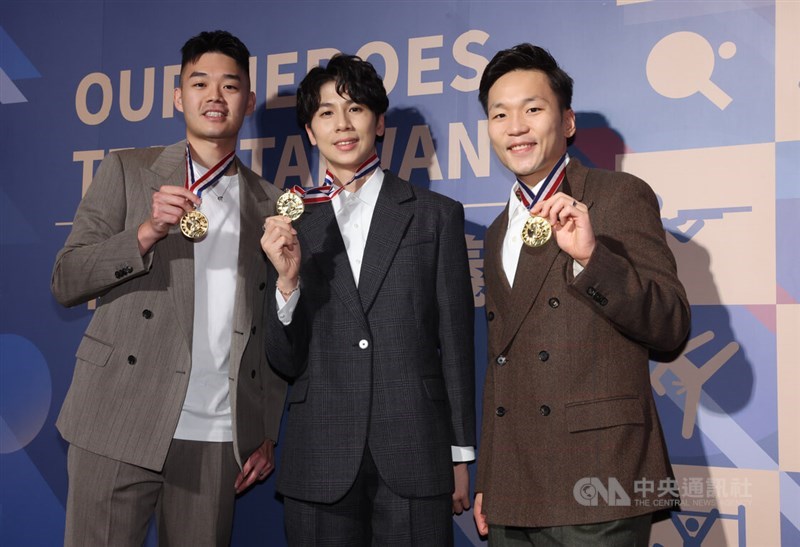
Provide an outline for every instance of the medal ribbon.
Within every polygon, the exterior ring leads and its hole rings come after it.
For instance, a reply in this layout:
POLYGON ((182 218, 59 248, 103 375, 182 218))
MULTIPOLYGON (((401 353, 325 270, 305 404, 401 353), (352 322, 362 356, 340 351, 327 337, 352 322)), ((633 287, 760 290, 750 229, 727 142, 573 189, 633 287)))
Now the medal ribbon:
POLYGON ((300 196, 303 200, 304 204, 312 204, 321 203, 332 200, 336 196, 347 186, 356 180, 371 172, 380 165, 380 160, 377 153, 373 153, 368 159, 359 166, 353 176, 348 182, 336 187, 334 183, 335 178, 331 170, 326 170, 324 184, 320 186, 308 189, 295 185, 290 191, 300 196))
POLYGON ((207 172, 203 176, 196 180, 194 172, 190 149, 187 143, 186 152, 186 160, 187 164, 185 184, 185 188, 196 194, 198 197, 202 197, 202 193, 207 189, 211 188, 219 181, 235 159, 235 150, 226 155, 222 160, 215 165, 207 172))
POLYGON ((514 193, 526 208, 530 211, 537 202, 541 200, 545 200, 549 198, 558 191, 565 177, 565 171, 567 155, 566 152, 558 161, 545 179, 543 184, 538 194, 535 194, 532 189, 518 179, 517 179, 514 193))

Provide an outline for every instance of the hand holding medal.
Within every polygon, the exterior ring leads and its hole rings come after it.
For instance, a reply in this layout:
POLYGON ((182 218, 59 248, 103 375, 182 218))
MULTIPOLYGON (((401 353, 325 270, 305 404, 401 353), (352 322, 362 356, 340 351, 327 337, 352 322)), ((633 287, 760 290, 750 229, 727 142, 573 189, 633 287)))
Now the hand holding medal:
POLYGON ((546 200, 538 203, 531 210, 531 214, 536 216, 530 218, 543 221, 555 235, 556 242, 560 248, 580 264, 585 267, 593 253, 596 243, 590 219, 588 206, 561 191, 546 200))

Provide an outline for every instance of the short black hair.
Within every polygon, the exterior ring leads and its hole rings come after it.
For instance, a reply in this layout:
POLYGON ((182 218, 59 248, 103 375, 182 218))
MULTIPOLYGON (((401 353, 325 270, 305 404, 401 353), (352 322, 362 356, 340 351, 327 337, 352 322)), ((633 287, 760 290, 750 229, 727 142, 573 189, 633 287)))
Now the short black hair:
POLYGON ((377 116, 384 114, 388 110, 389 102, 382 78, 378 74, 372 64, 355 55, 337 54, 330 59, 325 68, 319 67, 312 68, 299 85, 296 95, 297 100, 296 109, 297 122, 301 129, 310 123, 319 107, 321 87, 328 82, 334 81, 337 94, 342 96, 346 94, 356 103, 365 106, 377 116))
POLYGON ((547 76, 552 90, 558 99, 560 108, 564 111, 571 109, 571 105, 573 90, 573 80, 558 64, 551 54, 543 48, 527 43, 522 43, 511 48, 499 51, 487 65, 483 72, 479 86, 479 100, 486 114, 488 111, 488 98, 489 90, 499 78, 508 73, 517 70, 537 70, 542 72, 547 76))
POLYGON ((221 30, 204 31, 188 40, 181 49, 182 58, 181 63, 181 74, 187 64, 196 62, 204 53, 220 53, 233 59, 241 70, 249 77, 249 64, 250 52, 243 42, 229 32, 221 30))

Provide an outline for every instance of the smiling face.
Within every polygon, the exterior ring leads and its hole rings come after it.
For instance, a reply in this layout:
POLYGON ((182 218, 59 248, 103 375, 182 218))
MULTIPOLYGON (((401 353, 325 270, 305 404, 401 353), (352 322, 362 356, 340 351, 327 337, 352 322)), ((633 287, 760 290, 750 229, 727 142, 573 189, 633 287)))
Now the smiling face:
POLYGON ((348 182, 361 164, 375 151, 375 141, 377 136, 382 136, 385 130, 383 114, 377 116, 367 107, 353 102, 347 94, 340 95, 336 92, 334 80, 321 85, 319 106, 310 123, 305 126, 311 144, 317 146, 327 163, 328 169, 335 175, 337 180, 343 183, 348 182))
POLYGON ((250 91, 248 75, 237 65, 233 58, 223 54, 214 52, 202 54, 196 61, 186 64, 181 74, 180 88, 175 88, 174 97, 175 108, 184 114, 188 141, 195 147, 208 143, 231 150, 235 149, 237 137, 245 116, 253 112, 255 105, 255 95, 250 91))
POLYGON ((500 161, 521 180, 530 186, 534 186, 545 177, 567 149, 567 138, 575 134, 575 115, 571 109, 563 111, 545 73, 537 70, 515 70, 502 75, 489 89, 487 102, 488 130, 492 146, 500 161))

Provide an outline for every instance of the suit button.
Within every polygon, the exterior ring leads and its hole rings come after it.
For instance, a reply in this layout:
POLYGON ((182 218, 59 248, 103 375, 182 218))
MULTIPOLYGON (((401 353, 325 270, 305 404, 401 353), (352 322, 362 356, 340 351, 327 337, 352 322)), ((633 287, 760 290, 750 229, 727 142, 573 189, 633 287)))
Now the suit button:
POLYGON ((124 271, 125 271, 125 274, 129 274, 133 272, 133 268, 129 266, 127 266, 124 271))
POLYGON ((136 357, 132 355, 129 355, 127 359, 128 364, 133 365, 135 365, 137 361, 136 357))
POLYGON ((259 291, 263 291, 265 289, 266 285, 267 284, 263 282, 259 284, 259 291))
POLYGON ((487 317, 488 321, 492 321, 495 317, 495 316, 494 312, 490 311, 487 313, 487 317))
POLYGON ((596 290, 592 287, 589 287, 587 290, 587 294, 590 296, 594 296, 596 294, 596 290))
POLYGON ((251 372, 251 378, 255 379, 256 375, 256 372, 254 368, 251 372))
POLYGON ((257 329, 256 330, 256 326, 253 326, 251 329, 251 334, 255 334, 257 329))
POLYGON ((121 270, 117 270, 114 275, 115 275, 116 278, 119 279, 123 276, 123 274, 121 270))
POLYGON ((549 358, 549 353, 546 351, 540 351, 538 355, 539 359, 543 362, 547 361, 549 358))
POLYGON ((361 349, 367 349, 369 346, 369 341, 365 339, 363 339, 359 341, 358 346, 361 349))
POLYGON ((142 316, 146 319, 150 319, 153 317, 153 313, 149 309, 145 309, 144 311, 143 309, 142 316))
POLYGON ((558 298, 554 297, 549 299, 548 303, 551 308, 558 308, 560 304, 560 302, 558 298))
POLYGON ((540 412, 543 416, 547 416, 549 415, 551 411, 550 407, 546 405, 542 405, 539 410, 540 410, 540 412))
POLYGON ((505 415, 506 411, 507 410, 503 407, 501 406, 496 408, 496 414, 498 417, 502 417, 505 415))
POLYGON ((606 306, 608 302, 607 298, 603 297, 602 297, 599 302, 600 305, 602 306, 606 306))
POLYGON ((496 358, 496 363, 500 366, 502 366, 506 364, 507 362, 507 357, 503 355, 501 355, 496 358))

